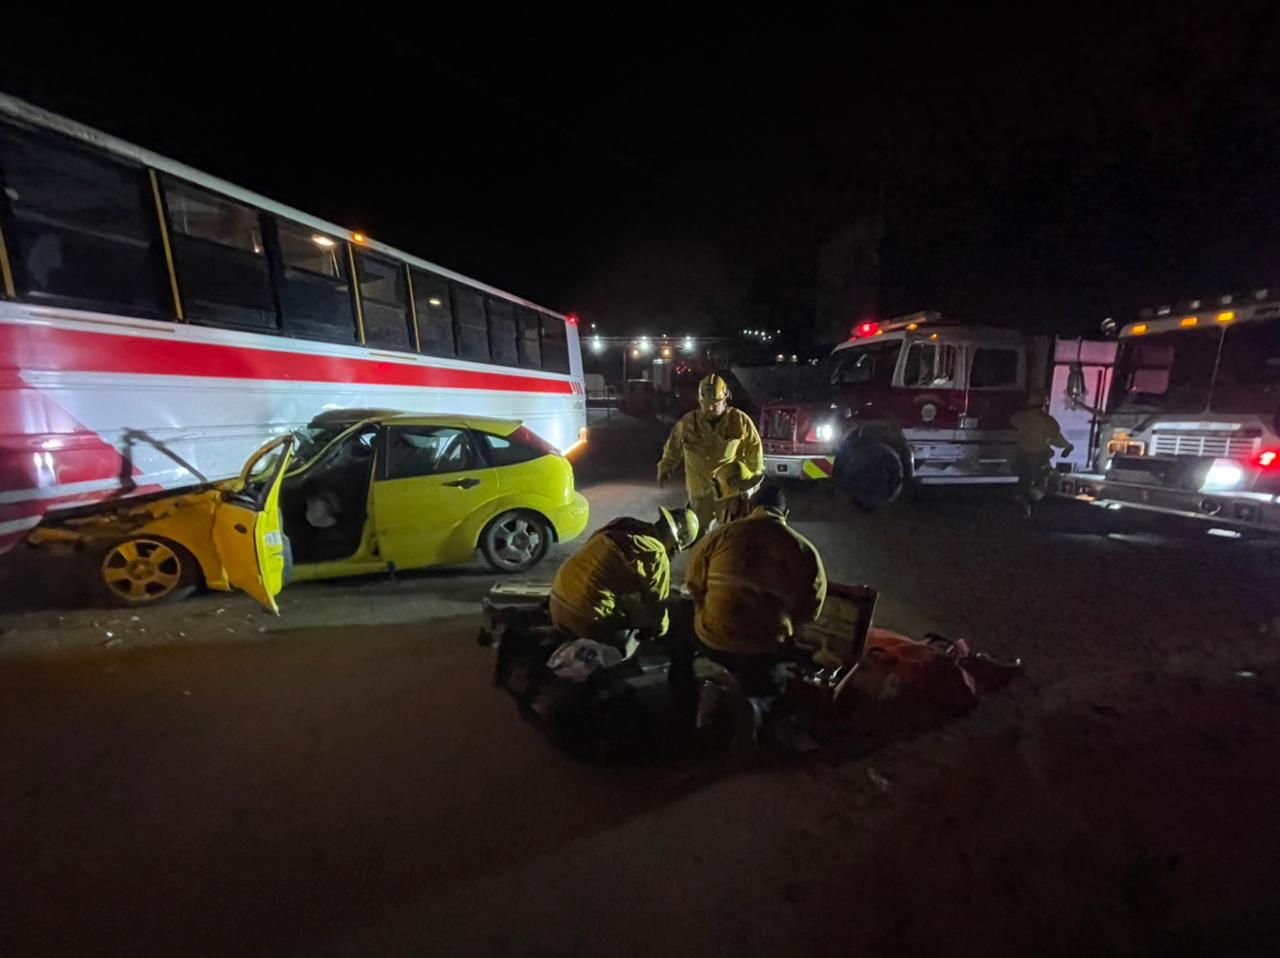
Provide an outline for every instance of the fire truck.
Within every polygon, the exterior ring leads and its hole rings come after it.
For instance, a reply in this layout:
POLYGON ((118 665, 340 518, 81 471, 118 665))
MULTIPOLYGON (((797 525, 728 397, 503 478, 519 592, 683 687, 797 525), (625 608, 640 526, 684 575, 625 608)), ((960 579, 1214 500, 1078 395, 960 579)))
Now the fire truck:
MULTIPOLYGON (((1234 538, 1252 532, 1280 532, 1280 300, 1263 290, 1243 296, 1230 296, 1149 310, 1119 330, 1118 347, 1106 404, 1099 412, 1092 459, 1083 472, 1056 477, 1058 493, 1115 510, 1134 509, 1203 521, 1209 532, 1234 538)), ((1071 369, 1063 390, 1068 398, 1080 388, 1082 376, 1071 369)))
POLYGON ((760 420, 768 476, 783 479, 840 479, 859 503, 871 509, 895 501, 907 484, 1013 483, 1011 415, 1025 405, 1029 388, 1043 388, 1048 339, 992 327, 947 323, 937 312, 921 312, 883 322, 868 321, 857 324, 849 341, 839 344, 823 365, 815 369, 806 388, 785 399, 763 403, 760 420))

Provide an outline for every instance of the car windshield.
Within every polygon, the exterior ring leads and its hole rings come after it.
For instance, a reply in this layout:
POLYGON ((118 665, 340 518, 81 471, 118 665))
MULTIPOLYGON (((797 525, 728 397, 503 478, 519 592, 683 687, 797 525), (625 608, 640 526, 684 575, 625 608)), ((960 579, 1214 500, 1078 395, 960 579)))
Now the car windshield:
POLYGON ((295 431, 296 442, 294 452, 295 468, 308 462, 321 452, 330 442, 353 425, 353 422, 331 422, 322 424, 310 424, 295 431))

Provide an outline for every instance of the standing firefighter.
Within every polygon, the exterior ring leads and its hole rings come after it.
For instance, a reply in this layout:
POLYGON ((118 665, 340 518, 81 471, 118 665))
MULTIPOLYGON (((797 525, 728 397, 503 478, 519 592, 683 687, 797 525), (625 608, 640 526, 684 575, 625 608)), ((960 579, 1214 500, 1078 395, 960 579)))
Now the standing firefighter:
POLYGON ((1069 456, 1074 448, 1063 436, 1058 421, 1045 410, 1046 398, 1043 393, 1034 392, 1029 395, 1026 407, 1012 416, 1011 423, 1016 432, 1016 445, 1014 461, 1014 471, 1018 478, 1018 494, 1026 516, 1031 517, 1033 504, 1044 496, 1054 448, 1061 449, 1064 456, 1069 456))
POLYGON ((631 518, 619 518, 598 531, 561 566, 553 581, 550 610, 554 624, 580 638, 616 643, 631 629, 638 629, 644 638, 662 637, 668 630, 667 602, 670 590, 670 555, 691 545, 699 530, 696 516, 690 510, 660 508, 658 521, 651 523, 631 518))
POLYGON ((748 415, 728 405, 729 393, 727 385, 720 376, 713 374, 702 379, 698 388, 699 408, 688 413, 675 424, 665 446, 657 471, 658 485, 665 486, 682 462, 690 508, 696 513, 702 528, 706 529, 716 512, 716 493, 713 478, 718 468, 730 463, 743 463, 751 476, 762 476, 764 468, 762 446, 757 429, 748 415))

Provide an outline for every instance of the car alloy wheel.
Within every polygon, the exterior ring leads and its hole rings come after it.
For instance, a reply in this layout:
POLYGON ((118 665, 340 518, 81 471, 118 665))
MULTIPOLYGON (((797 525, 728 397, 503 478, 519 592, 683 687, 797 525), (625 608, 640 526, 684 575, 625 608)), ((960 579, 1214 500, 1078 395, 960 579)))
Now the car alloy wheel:
POLYGON ((516 572, 524 571, 536 564, 545 554, 549 545, 549 532, 543 520, 528 513, 510 512, 501 515, 491 523, 485 533, 482 550, 487 561, 496 569, 501 571, 516 572))
POLYGON ((139 537, 124 540, 113 545, 107 550, 99 565, 100 579, 108 598, 117 603, 127 605, 153 604, 170 597, 189 583, 194 572, 190 555, 174 544, 158 539, 139 537))

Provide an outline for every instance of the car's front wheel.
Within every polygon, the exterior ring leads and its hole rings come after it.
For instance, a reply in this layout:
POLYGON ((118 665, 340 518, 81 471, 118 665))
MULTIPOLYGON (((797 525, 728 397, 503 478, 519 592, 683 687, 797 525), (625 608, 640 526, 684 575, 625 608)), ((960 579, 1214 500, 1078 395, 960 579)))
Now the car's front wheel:
POLYGON ((97 586, 101 597, 114 604, 134 607, 161 603, 189 595, 200 581, 200 573, 196 561, 190 552, 175 542, 157 537, 133 536, 112 543, 100 553, 97 565, 97 586))
POLYGON ((485 560, 497 571, 513 573, 526 571, 534 566, 545 556, 551 541, 551 531, 545 519, 532 513, 520 511, 509 511, 498 516, 487 526, 480 538, 480 550, 485 560))

